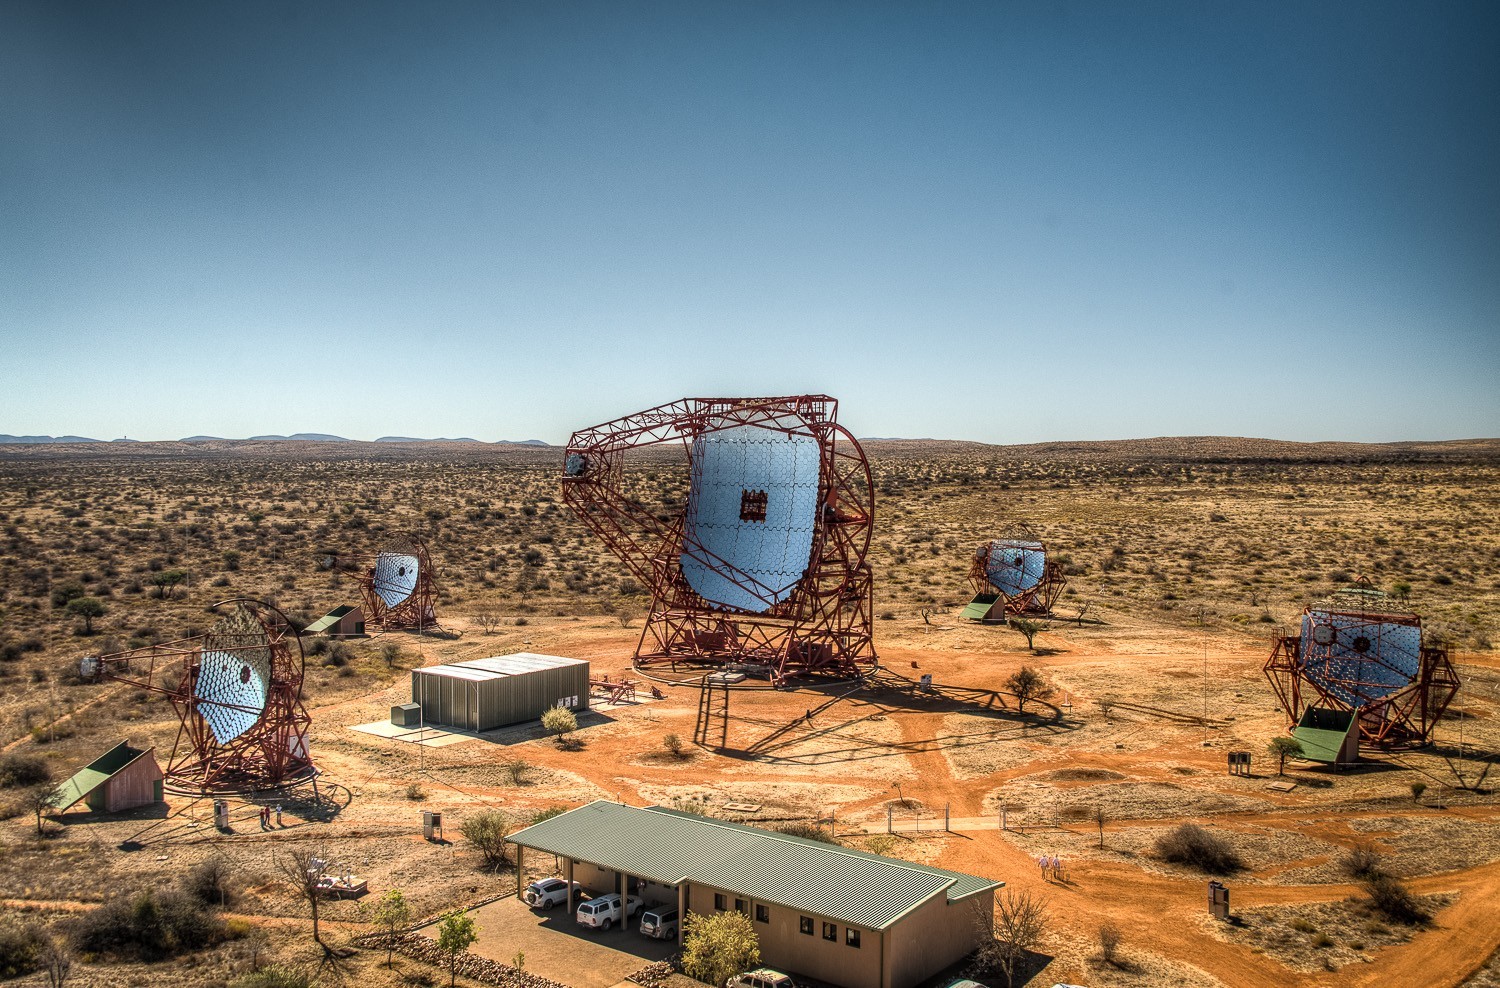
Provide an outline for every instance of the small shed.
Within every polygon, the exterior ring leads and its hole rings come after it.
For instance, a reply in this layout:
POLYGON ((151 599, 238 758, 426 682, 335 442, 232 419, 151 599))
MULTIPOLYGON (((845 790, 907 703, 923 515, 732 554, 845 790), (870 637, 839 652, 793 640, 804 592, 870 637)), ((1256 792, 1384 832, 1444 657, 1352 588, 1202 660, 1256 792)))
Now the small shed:
POLYGON ((412 670, 412 702, 421 706, 423 721, 428 725, 440 725, 481 732, 540 718, 547 709, 560 706, 577 711, 589 708, 589 663, 583 660, 524 652, 412 670))
MULTIPOLYGON (((960 617, 976 621, 987 621, 996 617, 995 613, 996 605, 1001 599, 999 594, 991 593, 980 593, 962 610, 960 617)), ((1003 605, 999 616, 1003 617, 1003 605)))
POLYGON ((1358 763, 1359 732, 1357 715, 1354 711, 1308 706, 1291 735, 1301 744, 1303 758, 1340 767, 1358 763))
POLYGON ((59 788, 54 808, 61 813, 83 800, 93 812, 117 812, 162 801, 164 775, 154 755, 154 749, 137 749, 122 741, 78 772, 59 788))
POLYGON ((320 635, 336 638, 361 637, 365 635, 365 621, 362 609, 356 605, 344 605, 334 609, 305 629, 302 634, 311 636, 320 635))

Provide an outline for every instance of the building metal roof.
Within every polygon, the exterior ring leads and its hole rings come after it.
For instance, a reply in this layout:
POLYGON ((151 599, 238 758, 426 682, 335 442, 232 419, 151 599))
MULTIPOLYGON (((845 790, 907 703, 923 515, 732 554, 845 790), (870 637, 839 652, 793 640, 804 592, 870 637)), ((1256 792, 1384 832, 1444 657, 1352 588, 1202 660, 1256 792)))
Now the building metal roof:
POLYGON ((999 887, 1004 883, 661 807, 638 808, 606 801, 596 801, 516 832, 506 839, 520 846, 580 860, 660 884, 673 885, 688 880, 742 897, 794 909, 870 930, 884 930, 915 908, 941 895, 950 903, 999 887))
POLYGON ((93 791, 140 758, 152 753, 155 749, 137 749, 122 741, 80 770, 58 788, 51 805, 59 811, 64 811, 90 795, 93 791))
POLYGON ((526 652, 464 661, 452 664, 457 667, 480 669, 505 675, 518 675, 548 669, 562 668, 589 664, 585 660, 526 652))
POLYGON ((999 594, 978 594, 961 612, 961 617, 976 620, 982 620, 988 615, 996 602, 999 598, 999 594))
POLYGON ((354 605, 341 605, 304 629, 303 634, 318 634, 338 624, 340 620, 354 610, 354 605))

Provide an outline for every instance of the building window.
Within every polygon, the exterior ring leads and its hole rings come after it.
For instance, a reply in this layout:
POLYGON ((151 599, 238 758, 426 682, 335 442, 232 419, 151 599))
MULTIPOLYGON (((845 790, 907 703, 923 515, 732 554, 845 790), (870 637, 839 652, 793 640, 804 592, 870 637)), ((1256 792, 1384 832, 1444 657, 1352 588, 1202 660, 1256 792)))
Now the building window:
POLYGON ((837 928, 836 924, 824 922, 822 928, 823 939, 832 942, 837 942, 837 928))
POLYGON ((755 909, 755 920, 762 923, 769 923, 769 907, 763 904, 756 904, 755 909))
POLYGON ((745 899, 735 899, 735 910, 741 913, 748 914, 748 905, 745 899))
POLYGON ((811 917, 801 916, 799 922, 800 933, 811 936, 814 932, 814 921, 811 917))
POLYGON ((860 931, 853 928, 846 927, 846 945, 857 948, 860 947, 860 931))
POLYGON ((714 908, 718 911, 723 911, 727 909, 727 901, 725 895, 721 893, 714 893, 714 908))

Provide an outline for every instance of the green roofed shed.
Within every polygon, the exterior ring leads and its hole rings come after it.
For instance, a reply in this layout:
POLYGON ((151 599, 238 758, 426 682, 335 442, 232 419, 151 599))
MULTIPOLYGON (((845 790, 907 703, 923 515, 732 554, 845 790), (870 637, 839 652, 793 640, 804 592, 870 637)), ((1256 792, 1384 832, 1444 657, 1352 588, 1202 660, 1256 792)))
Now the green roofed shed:
POLYGON ((59 813, 83 801, 95 812, 114 812, 162 801, 163 774, 154 756, 154 749, 137 749, 122 741, 75 774, 59 788, 52 805, 59 813))
POLYGON ((1351 711, 1314 707, 1307 707, 1292 734, 1302 748, 1302 757, 1310 760, 1339 766, 1357 763, 1359 734, 1356 713, 1351 711))
POLYGON ((960 616, 971 620, 980 621, 987 619, 990 615, 999 598, 999 594, 978 594, 973 599, 962 611, 960 616))
POLYGON ((365 634, 364 618, 362 610, 358 606, 344 605, 334 609, 324 616, 304 629, 303 635, 327 635, 331 637, 357 637, 365 634))

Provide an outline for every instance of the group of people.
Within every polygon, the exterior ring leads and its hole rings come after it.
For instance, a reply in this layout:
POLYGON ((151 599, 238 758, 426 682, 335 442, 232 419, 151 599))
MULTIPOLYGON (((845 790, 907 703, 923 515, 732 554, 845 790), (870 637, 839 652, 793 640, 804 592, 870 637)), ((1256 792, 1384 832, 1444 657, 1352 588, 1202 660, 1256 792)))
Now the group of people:
MULTIPOLYGON (((260 824, 262 830, 270 829, 273 810, 272 806, 268 805, 263 805, 259 810, 260 824)), ((282 819, 282 807, 279 803, 274 806, 275 825, 279 827, 283 826, 282 819)))
POLYGON ((1056 854, 1048 855, 1044 854, 1037 859, 1044 881, 1056 881, 1066 883, 1063 860, 1056 854))

